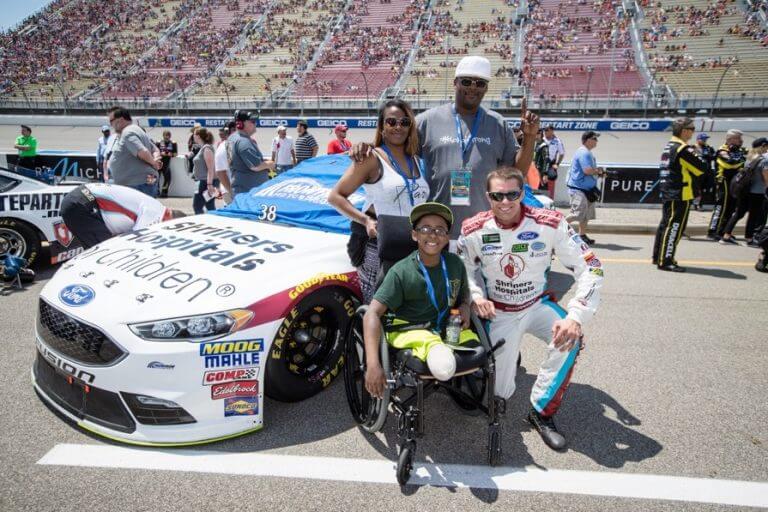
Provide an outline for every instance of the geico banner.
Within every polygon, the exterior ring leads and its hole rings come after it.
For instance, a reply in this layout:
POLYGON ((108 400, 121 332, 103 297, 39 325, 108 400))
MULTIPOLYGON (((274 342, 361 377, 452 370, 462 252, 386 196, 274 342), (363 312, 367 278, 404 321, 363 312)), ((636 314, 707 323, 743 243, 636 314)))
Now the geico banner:
MULTIPOLYGON (((571 131, 583 131, 587 130, 604 131, 621 131, 658 132, 667 130, 671 124, 671 120, 621 119, 600 120, 578 119, 544 119, 541 124, 552 124, 556 130, 571 131)), ((231 121, 231 118, 209 117, 211 118, 148 118, 149 127, 177 127, 181 128, 192 127, 197 123, 205 127, 220 127, 231 121)), ((310 128, 332 129, 339 124, 344 125, 352 129, 372 129, 376 127, 377 118, 340 118, 310 118, 306 119, 310 128)), ((297 126, 298 118, 260 118, 257 127, 271 127, 284 126, 292 128, 297 126)), ((507 117, 506 122, 511 126, 519 126, 521 120, 507 117)))
POLYGON ((661 204, 658 188, 658 166, 604 165, 605 169, 609 172, 602 183, 603 193, 602 203, 643 204, 661 204))
MULTIPOLYGON (((97 169, 95 154, 81 153, 73 153, 53 151, 41 151, 36 157, 36 168, 43 171, 53 170, 53 173, 57 176, 73 176, 86 178, 92 181, 102 181, 102 172, 97 169)), ((16 164, 18 160, 18 154, 6 154, 7 164, 16 164)))

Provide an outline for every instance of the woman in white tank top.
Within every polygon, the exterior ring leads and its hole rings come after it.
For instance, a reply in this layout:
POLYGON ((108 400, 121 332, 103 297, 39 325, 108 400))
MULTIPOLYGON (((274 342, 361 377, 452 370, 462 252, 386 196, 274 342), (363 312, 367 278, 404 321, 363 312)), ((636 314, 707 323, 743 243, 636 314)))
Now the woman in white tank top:
POLYGON ((413 207, 426 201, 429 195, 429 186, 423 174, 423 166, 418 155, 418 138, 413 111, 407 103, 401 100, 389 100, 379 109, 377 129, 373 149, 364 161, 352 163, 329 194, 328 201, 340 212, 352 220, 352 242, 362 244, 359 251, 349 249, 359 256, 350 255, 359 273, 364 302, 368 303, 372 297, 378 273, 379 261, 376 243, 376 215, 408 216, 413 207), (362 211, 356 209, 347 198, 362 186, 366 192, 366 202, 362 211))

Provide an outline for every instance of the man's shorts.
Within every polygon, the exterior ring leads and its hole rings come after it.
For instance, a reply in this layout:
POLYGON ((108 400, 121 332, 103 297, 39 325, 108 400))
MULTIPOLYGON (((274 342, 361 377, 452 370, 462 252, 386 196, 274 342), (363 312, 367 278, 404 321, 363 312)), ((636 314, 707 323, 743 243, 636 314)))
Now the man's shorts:
MULTIPOLYGON (((429 350, 434 346, 443 342, 440 336, 431 331, 419 329, 415 330, 390 332, 386 333, 386 338, 389 344, 398 349, 411 349, 414 356, 422 361, 426 361, 429 350)), ((459 345, 472 341, 480 341, 476 334, 469 329, 465 329, 460 332, 459 345)))
POLYGON ((595 219, 596 215, 595 210, 595 204, 588 201, 584 192, 578 190, 568 189, 571 209, 567 219, 568 223, 574 221, 581 222, 595 219))

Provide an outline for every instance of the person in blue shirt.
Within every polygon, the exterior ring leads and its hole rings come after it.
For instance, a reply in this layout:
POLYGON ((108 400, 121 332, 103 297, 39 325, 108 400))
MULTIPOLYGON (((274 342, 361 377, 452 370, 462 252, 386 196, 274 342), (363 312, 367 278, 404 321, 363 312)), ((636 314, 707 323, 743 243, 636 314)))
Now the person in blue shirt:
POLYGON ((568 223, 577 222, 579 235, 585 243, 592 245, 596 242, 586 235, 588 222, 595 218, 595 203, 589 201, 588 196, 590 192, 597 188, 597 177, 604 175, 604 170, 596 166, 596 161, 592 151, 597 145, 599 133, 590 130, 581 134, 582 145, 573 156, 567 182, 571 210, 566 219, 568 223))

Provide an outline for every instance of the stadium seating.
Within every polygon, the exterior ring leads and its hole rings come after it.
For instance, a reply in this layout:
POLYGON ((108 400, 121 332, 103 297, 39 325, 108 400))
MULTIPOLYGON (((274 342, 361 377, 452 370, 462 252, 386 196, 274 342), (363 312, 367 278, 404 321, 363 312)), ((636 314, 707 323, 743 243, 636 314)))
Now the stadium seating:
POLYGON ((489 84, 486 98, 498 98, 516 83, 514 61, 517 49, 516 30, 513 21, 514 7, 510 6, 503 0, 440 1, 433 11, 432 22, 422 33, 422 39, 415 62, 405 85, 406 97, 413 102, 418 102, 417 96, 434 99, 453 96, 453 80, 455 66, 462 57, 469 54, 485 56, 490 60, 495 77, 489 84))
POLYGON ((340 29, 333 33, 330 40, 323 48, 317 67, 306 75, 292 96, 305 98, 326 97, 369 98, 375 101, 386 87, 392 86, 400 75, 416 36, 415 23, 426 9, 426 2, 419 0, 389 0, 385 3, 378 0, 365 0, 355 2, 351 10, 347 11, 345 20, 340 29))
POLYGON ((250 34, 243 49, 237 52, 222 71, 211 76, 204 85, 192 94, 197 99, 220 100, 243 98, 264 98, 276 95, 287 89, 302 73, 318 46, 324 40, 330 22, 340 13, 344 3, 326 0, 293 0, 271 9, 261 27, 250 34))
MULTIPOLYGON (((643 34, 644 45, 650 65, 658 80, 667 84, 682 98, 713 97, 722 77, 722 85, 719 94, 720 98, 746 95, 764 96, 768 83, 768 39, 755 39, 742 33, 749 24, 745 22, 745 13, 739 4, 722 0, 713 3, 708 0, 689 0, 683 1, 655 0, 654 4, 644 9, 644 17, 640 24, 643 34)), ((765 36, 765 27, 757 23, 757 31, 762 30, 765 36)))
POLYGON ((532 4, 531 19, 526 32, 526 51, 523 83, 528 85, 535 96, 558 99, 579 97, 632 96, 645 87, 644 82, 635 65, 628 22, 616 17, 616 8, 610 0, 600 0, 589 4, 585 0, 563 3, 556 0, 542 0, 536 5, 532 4), (614 73, 611 78, 611 65, 614 73))

